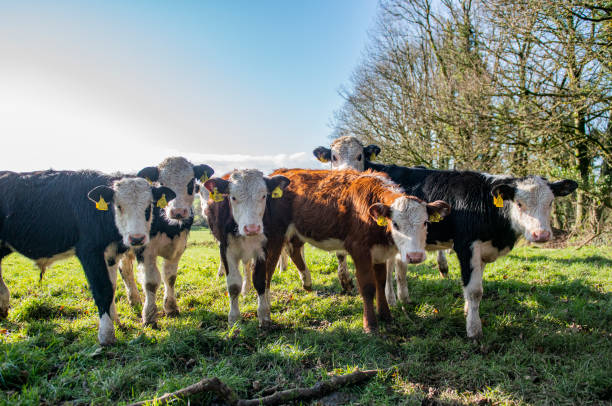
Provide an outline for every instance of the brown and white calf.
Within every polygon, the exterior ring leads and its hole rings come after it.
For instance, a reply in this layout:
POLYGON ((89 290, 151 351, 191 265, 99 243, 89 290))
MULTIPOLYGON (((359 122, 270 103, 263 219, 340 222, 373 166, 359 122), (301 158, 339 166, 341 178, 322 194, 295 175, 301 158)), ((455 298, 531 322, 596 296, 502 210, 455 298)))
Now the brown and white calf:
MULTIPOLYGON (((245 266, 250 261, 265 258, 270 235, 281 235, 276 220, 281 214, 276 211, 282 200, 283 191, 289 183, 288 178, 281 176, 266 177, 259 170, 247 169, 245 170, 236 170, 220 178, 211 178, 203 184, 209 196, 205 211, 211 231, 219 243, 221 261, 227 273, 226 277, 227 287, 230 299, 230 307, 228 321, 231 326, 240 319, 240 313, 238 300, 242 285, 242 276, 239 269, 240 261, 245 266)), ((258 289, 258 314, 260 322, 266 313, 269 321, 269 299, 264 290, 258 289)))
MULTIPOLYGON (((344 136, 336 139, 331 143, 330 148, 320 146, 313 151, 314 156, 320 161, 324 163, 330 162, 333 170, 353 169, 361 172, 372 168, 372 161, 377 157, 381 150, 377 145, 373 145, 364 146, 362 142, 356 137, 352 136, 344 136)), ((398 260, 394 259, 390 259, 387 264, 387 273, 386 294, 389 305, 394 305, 396 302, 396 295, 393 286, 392 276, 393 274, 393 268, 397 261, 397 266, 405 269, 405 264, 398 260)), ((338 277, 344 290, 352 290, 352 282, 348 271, 345 254, 341 253, 337 253, 338 265, 338 277)), ((437 252, 437 262, 440 273, 445 278, 448 273, 448 264, 444 249, 437 252)), ((400 301, 408 301, 407 293, 398 289, 398 296, 400 301)), ((392 180, 403 186, 401 180, 392 178, 392 180)), ((406 272, 397 272, 398 278, 406 272)), ((384 171, 384 167, 380 169, 373 169, 379 171, 384 171)), ((309 272, 306 267, 304 272, 309 272)), ((398 286, 402 282, 398 280, 398 286)))
POLYGON ((145 301, 142 311, 142 320, 144 324, 154 324, 157 320, 156 292, 162 279, 164 284, 164 296, 163 307, 165 314, 170 316, 179 314, 175 293, 175 285, 179 261, 186 248, 187 239, 194 218, 192 207, 198 183, 206 181, 215 172, 207 164, 194 165, 183 157, 171 157, 166 159, 156 167, 147 167, 138 172, 138 176, 146 179, 150 182, 166 187, 173 191, 176 197, 163 208, 155 207, 153 211, 153 219, 150 232, 150 243, 146 246, 134 249, 121 260, 119 268, 131 305, 140 305, 140 298, 133 274, 133 257, 137 259, 139 271, 139 280, 145 295, 145 301), (161 276, 157 264, 157 256, 164 259, 161 276))
MULTIPOLYGON (((426 257, 425 248, 428 220, 434 213, 442 217, 449 214, 450 206, 442 201, 427 203, 415 197, 407 195, 383 174, 371 172, 360 173, 352 170, 338 171, 321 170, 281 169, 271 175, 287 177, 291 182, 273 212, 273 225, 266 233, 267 240, 265 256, 257 259, 254 272, 253 282, 259 296, 267 297, 274 268, 284 242, 293 247, 301 247, 305 241, 326 251, 344 251, 351 255, 355 263, 358 286, 364 302, 364 329, 371 332, 377 328, 377 318, 372 304, 375 296, 379 318, 390 321, 391 316, 384 292, 386 274, 385 261, 399 253, 405 261, 415 263, 423 261, 426 257)), ((270 321, 269 307, 258 310, 260 325, 270 321)), ((299 261, 298 250, 291 250, 292 260, 299 261)))

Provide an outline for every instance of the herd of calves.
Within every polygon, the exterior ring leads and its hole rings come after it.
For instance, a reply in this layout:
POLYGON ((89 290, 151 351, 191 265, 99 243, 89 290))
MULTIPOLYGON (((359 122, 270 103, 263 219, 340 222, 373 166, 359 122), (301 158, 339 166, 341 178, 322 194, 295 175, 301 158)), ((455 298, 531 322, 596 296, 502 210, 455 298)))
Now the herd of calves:
MULTIPOLYGON (((298 269, 304 288, 311 289, 311 277, 303 257, 303 243, 337 253, 339 279, 344 289, 353 289, 346 265, 346 254, 353 258, 358 289, 363 299, 363 328, 368 332, 377 329, 377 319, 391 320, 389 306, 397 301, 392 281, 395 268, 398 300, 407 302, 406 265, 424 262, 427 250, 437 250, 440 271, 447 272, 444 249, 452 248, 458 256, 462 276, 468 338, 482 335, 479 313, 484 265, 509 252, 521 236, 532 242, 545 242, 551 238, 550 215, 554 197, 570 195, 578 186, 573 180, 549 181, 536 175, 519 178, 467 171, 438 170, 373 163, 381 148, 374 145, 364 146, 356 137, 335 139, 330 148, 318 147, 313 153, 321 162, 331 162, 331 170, 279 169, 267 176, 255 169, 235 170, 221 177, 212 177, 214 170, 206 165, 193 165, 182 157, 167 158, 159 166, 143 168, 137 175, 107 175, 93 171, 0 172, 0 260, 15 251, 35 261, 42 274, 53 261, 75 254, 82 264, 100 315, 98 337, 102 346, 115 342, 115 288, 119 269, 131 304, 142 303, 133 275, 133 259, 137 260, 140 281, 145 297, 142 313, 143 324, 157 323, 156 291, 163 279, 164 287, 163 308, 166 316, 179 313, 174 291, 179 261, 186 247, 187 237, 193 221, 192 203, 199 192, 206 217, 220 248, 221 268, 225 271, 230 304, 228 319, 230 325, 240 320, 239 296, 244 286, 239 262, 252 271, 252 282, 257 293, 257 318, 262 327, 271 322, 269 289, 275 267, 284 249, 298 269), (157 256, 164 258, 161 274, 157 267, 157 256)), ((9 291, 0 274, 0 318, 8 315, 9 291)))

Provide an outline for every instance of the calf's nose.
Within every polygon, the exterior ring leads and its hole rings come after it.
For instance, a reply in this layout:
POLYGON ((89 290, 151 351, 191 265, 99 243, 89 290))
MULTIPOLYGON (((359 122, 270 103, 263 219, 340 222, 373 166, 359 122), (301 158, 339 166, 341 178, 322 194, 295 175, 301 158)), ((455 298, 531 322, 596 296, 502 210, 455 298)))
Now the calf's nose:
POLYGON ((143 234, 130 234, 128 240, 129 238, 129 241, 130 245, 134 246, 138 246, 143 245, 143 244, 145 240, 145 235, 143 234))
POLYGON ((550 238, 550 232, 546 230, 538 230, 533 232, 532 233, 532 237, 534 242, 545 242, 549 240, 550 238))
POLYGON ((422 252, 408 252, 406 256, 406 262, 408 263, 412 263, 414 264, 423 262, 425 259, 425 254, 422 252))
POLYGON ((244 226, 244 231, 246 235, 256 235, 260 233, 261 231, 261 225, 249 224, 244 226))
POLYGON ((183 219, 188 217, 188 209, 182 208, 174 208, 170 210, 170 217, 174 219, 183 219))

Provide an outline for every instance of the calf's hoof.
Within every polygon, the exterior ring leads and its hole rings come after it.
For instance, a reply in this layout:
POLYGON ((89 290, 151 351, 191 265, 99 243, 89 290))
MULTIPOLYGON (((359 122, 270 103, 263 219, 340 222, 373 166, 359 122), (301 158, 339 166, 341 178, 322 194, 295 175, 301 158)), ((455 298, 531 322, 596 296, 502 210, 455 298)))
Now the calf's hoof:
POLYGON ((4 319, 8 317, 8 308, 4 309, 0 309, 0 319, 4 319))
POLYGON ((99 322, 98 339, 101 346, 106 346, 114 344, 116 341, 113 321, 107 313, 104 313, 99 322))
POLYGON ((135 307, 142 306, 142 302, 140 296, 138 295, 132 295, 128 297, 128 303, 133 307, 135 307))
POLYGON ((272 329, 274 326, 271 320, 269 319, 265 319, 267 320, 260 320, 259 322, 259 326, 261 329, 268 330, 272 329))
POLYGON ((343 290, 343 293, 351 293, 354 289, 354 285, 352 280, 348 279, 349 280, 345 280, 341 281, 341 285, 343 290))
POLYGON ((449 270, 447 269, 449 268, 438 268, 440 275, 443 278, 447 278, 449 270))
POLYGON ((310 291, 308 292, 312 291, 312 286, 311 284, 305 285, 304 283, 303 288, 306 291, 310 291))
POLYGON ((166 317, 169 317, 174 318, 179 316, 180 314, 180 313, 178 309, 175 309, 171 310, 166 310, 165 313, 166 317))

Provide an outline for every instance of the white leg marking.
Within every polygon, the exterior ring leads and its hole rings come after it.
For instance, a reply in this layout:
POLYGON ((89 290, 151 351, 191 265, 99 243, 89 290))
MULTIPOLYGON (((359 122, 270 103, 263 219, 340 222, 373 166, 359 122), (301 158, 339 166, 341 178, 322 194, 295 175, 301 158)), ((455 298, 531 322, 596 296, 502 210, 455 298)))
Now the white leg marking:
POLYGON ((225 274, 225 269, 223 265, 223 264, 222 260, 219 265, 217 276, 219 278, 223 277, 225 274))
POLYGON ((243 263, 244 273, 244 278, 242 284, 242 294, 246 296, 251 289, 252 287, 252 272, 253 274, 255 264, 253 260, 250 260, 245 263, 243 263))
POLYGON ((411 303, 407 286, 407 280, 406 276, 407 272, 407 265, 400 260, 399 256, 395 256, 394 260, 396 267, 397 296, 399 301, 403 303, 411 303))
POLYGON ((281 253, 278 264, 277 265, 279 269, 280 272, 284 272, 287 268, 289 259, 288 260, 287 246, 285 245, 282 250, 281 253))
POLYGON ((481 259, 480 241, 475 241, 472 246, 471 271, 471 276, 468 285, 464 287, 464 297, 466 302, 464 308, 466 315, 466 330, 468 338, 475 338, 482 335, 482 327, 479 315, 479 306, 483 292, 482 281, 484 264, 481 259))
POLYGON ((161 280, 161 276, 156 264, 157 255, 144 255, 144 262, 138 266, 139 268, 140 283, 145 293, 145 302, 142 311, 142 320, 144 324, 154 324, 157 320, 156 292, 161 280))
POLYGON ((393 284, 394 277, 393 276, 394 272, 395 262, 394 258, 391 258, 386 261, 386 270, 387 272, 385 288, 385 295, 389 306, 396 306, 396 296, 393 284))
POLYGON ((111 318, 108 313, 104 313, 100 318, 99 322, 99 326, 98 337, 100 345, 104 346, 114 344, 116 341, 113 322, 111 318))
POLYGON ((137 286, 135 280, 133 269, 133 257, 131 253, 126 253, 122 258, 119 263, 120 274, 124 284, 130 305, 134 306, 141 305, 141 300, 137 286))
POLYGON ((8 316, 9 301, 10 297, 10 293, 8 288, 3 280, 2 276, 1 263, 0 266, 0 318, 4 318, 8 316))
POLYGON ((258 295, 258 306, 257 313, 260 327, 265 327, 271 323, 270 306, 270 298, 269 289, 265 289, 267 290, 262 295, 258 295))
POLYGON ((176 259, 171 260, 167 259, 163 263, 162 273, 164 284, 164 300, 163 304, 165 315, 175 315, 179 313, 179 309, 176 302, 175 289, 175 285, 177 274, 178 265, 179 261, 176 259))
POLYGON ((230 310, 228 316, 228 322, 230 327, 236 323, 241 317, 239 306, 239 296, 242 284, 242 277, 239 268, 239 259, 233 256, 228 248, 226 254, 229 271, 226 277, 227 286, 230 302, 230 310))

